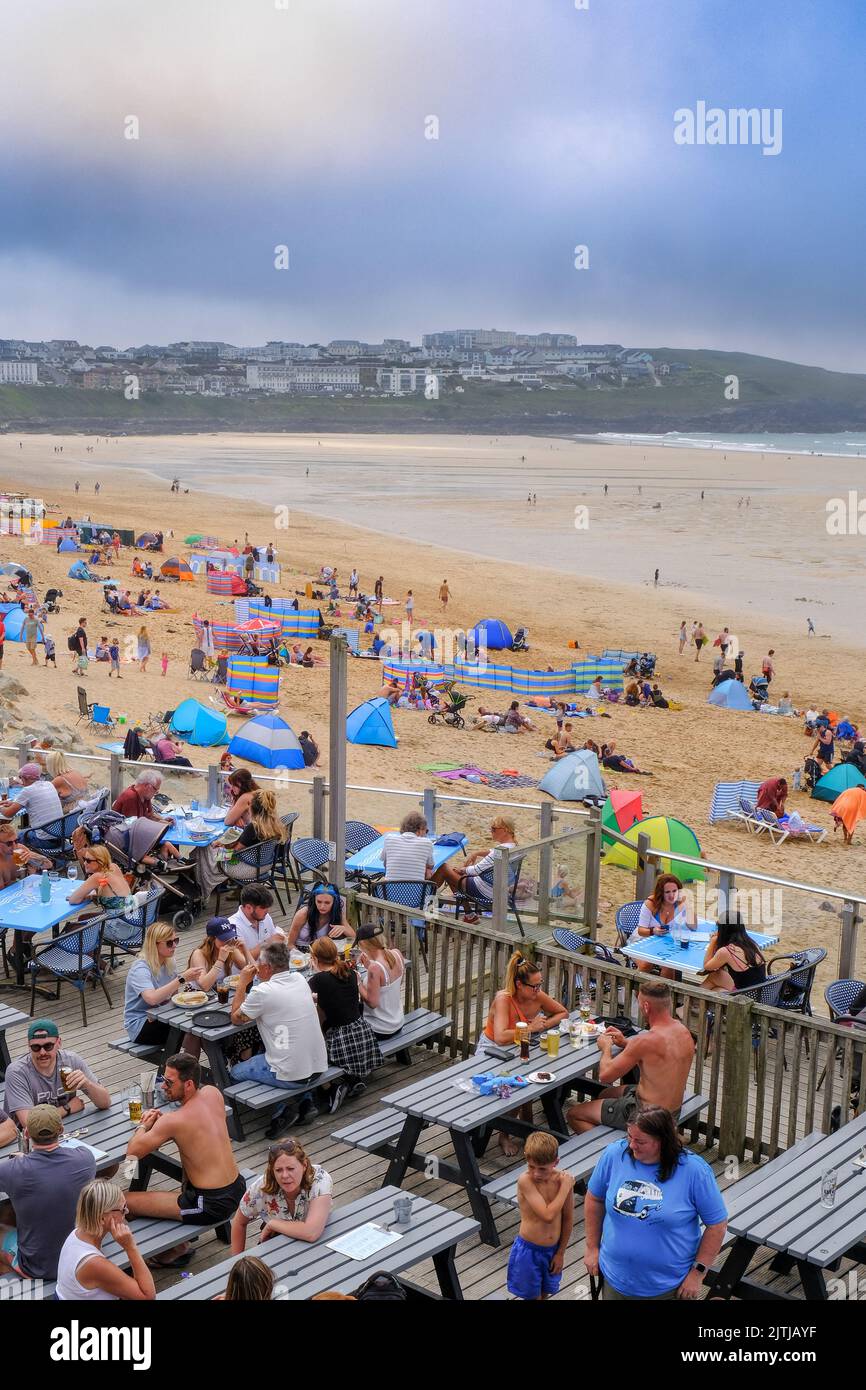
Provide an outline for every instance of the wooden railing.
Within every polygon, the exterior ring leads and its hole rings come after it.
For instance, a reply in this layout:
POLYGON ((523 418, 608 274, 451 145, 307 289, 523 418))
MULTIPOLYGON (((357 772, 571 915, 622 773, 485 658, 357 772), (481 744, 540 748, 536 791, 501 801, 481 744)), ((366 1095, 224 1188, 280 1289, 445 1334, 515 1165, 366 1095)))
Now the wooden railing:
MULTIPOLYGON (((696 1142, 737 1159, 771 1157, 814 1130, 830 1131, 835 1106, 842 1124, 865 1107, 862 1091, 851 1102, 856 1079, 866 1066, 866 1032, 679 982, 671 982, 675 1008, 697 1041, 688 1087, 709 1097, 696 1142)), ((419 913, 360 894, 354 898, 361 921, 382 921, 387 934, 407 958, 405 1007, 426 1007, 450 1016, 451 1026, 438 1045, 453 1058, 470 1056, 485 1023, 492 998, 504 981, 507 962, 515 946, 514 938, 483 924, 469 924, 444 915, 422 919, 419 913), (423 921, 423 950, 418 926, 423 921)), ((636 994, 643 976, 637 970, 561 950, 552 942, 522 944, 521 948, 538 963, 545 991, 574 1009, 582 990, 592 993, 596 1014, 638 1018, 636 994)))

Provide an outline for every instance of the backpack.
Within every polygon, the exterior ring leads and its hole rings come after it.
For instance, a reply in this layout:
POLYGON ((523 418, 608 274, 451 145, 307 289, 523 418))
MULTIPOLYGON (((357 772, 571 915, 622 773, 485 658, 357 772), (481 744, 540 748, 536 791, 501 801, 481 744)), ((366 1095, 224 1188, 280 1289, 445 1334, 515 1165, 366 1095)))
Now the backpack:
POLYGON ((378 1271, 370 1276, 355 1292, 356 1301, 407 1301, 406 1292, 395 1276, 383 1271, 378 1271))

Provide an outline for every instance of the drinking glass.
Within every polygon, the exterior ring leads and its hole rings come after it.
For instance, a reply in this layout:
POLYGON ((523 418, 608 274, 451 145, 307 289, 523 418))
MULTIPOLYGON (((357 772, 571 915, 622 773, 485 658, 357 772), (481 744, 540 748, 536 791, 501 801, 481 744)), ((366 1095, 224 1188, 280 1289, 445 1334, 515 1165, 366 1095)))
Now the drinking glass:
POLYGON ((831 1168, 822 1172, 821 1177, 820 1200, 821 1205, 826 1208, 831 1208, 835 1205, 838 1174, 837 1169, 831 1168))

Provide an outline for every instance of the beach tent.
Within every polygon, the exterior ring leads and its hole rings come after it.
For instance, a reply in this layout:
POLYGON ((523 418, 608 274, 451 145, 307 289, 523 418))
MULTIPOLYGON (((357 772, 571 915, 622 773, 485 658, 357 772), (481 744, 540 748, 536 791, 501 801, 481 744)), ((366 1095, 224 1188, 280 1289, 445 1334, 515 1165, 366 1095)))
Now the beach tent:
POLYGON ((393 747, 397 747, 397 738, 394 731, 391 708, 386 699, 382 697, 376 697, 363 702, 347 716, 346 731, 348 741, 353 744, 393 747))
POLYGON ((744 798, 751 802, 755 802, 761 783, 755 780, 742 780, 735 782, 721 782, 715 785, 708 819, 711 824, 737 817, 741 811, 740 798, 744 798))
POLYGON ((229 747, 229 753, 269 769, 281 767, 299 770, 305 766, 303 752, 296 736, 288 724, 276 714, 266 713, 247 720, 232 738, 229 747))
MULTIPOLYGON (((866 779, 854 765, 849 763, 839 763, 824 774, 815 784, 811 794, 813 798, 833 802, 842 792, 854 787, 866 787, 866 779)), ((7 623, 7 636, 9 630, 7 623)))
MULTIPOLYGON (((636 822, 625 834, 625 838, 637 846, 639 833, 647 835, 652 848, 659 851, 673 851, 696 858, 700 857, 701 847, 693 830, 681 821, 671 817, 655 816, 636 822)), ((705 879, 705 873, 702 869, 667 859, 652 862, 656 872, 674 873, 683 882, 705 879)), ((634 871, 637 867, 637 852, 615 842, 607 850, 602 861, 606 865, 615 865, 634 871)))
POLYGON ((474 644, 476 652, 486 647, 487 650, 510 650, 513 643, 513 638, 508 626, 500 619, 481 619, 470 632, 469 637, 474 644))
POLYGON ((265 656, 244 654, 230 657, 227 666, 227 691, 243 702, 266 706, 276 706, 279 698, 279 683, 280 667, 269 664, 265 656))
POLYGON ((66 537, 60 544, 58 548, 58 553, 65 553, 76 552, 80 549, 71 537, 66 537))
MULTIPOLYGON (((4 618, 5 630, 5 640, 19 642, 24 641, 23 628, 27 616, 18 604, 7 610, 4 618)), ((43 641, 43 628, 40 624, 38 631, 38 642, 43 641)))
POLYGON ((206 576, 206 589, 208 593, 230 597, 232 593, 232 575, 225 571, 209 571, 206 576))
POLYGON ((205 707, 192 698, 188 698, 175 709, 170 725, 171 731, 180 735, 189 743, 199 746, 218 746, 228 742, 226 715, 214 709, 205 707))
POLYGON ((707 703, 722 708, 737 710, 753 710, 752 700, 744 684, 738 680, 730 679, 721 683, 711 690, 707 698, 707 703))
POLYGON ((546 792, 556 800, 565 801, 583 801, 589 798, 603 801, 607 794, 596 754, 587 749, 580 749, 568 754, 553 764, 539 784, 539 789, 546 792))
POLYGON ((29 571, 23 566, 14 562, 4 562, 0 567, 0 574, 5 575, 15 575, 19 577, 29 577, 29 571))
POLYGON ((68 571, 68 577, 78 580, 87 581, 91 581, 95 578, 91 574, 85 561, 80 559, 72 563, 68 571))
POLYGON ((194 576, 189 566, 186 562, 175 557, 170 557, 160 567, 160 574, 165 577, 186 582, 193 582, 194 576))
POLYGON ((158 538, 156 533, 144 532, 138 536, 135 543, 137 548, 144 548, 156 542, 158 538))
MULTIPOLYGON (((643 818, 642 794, 637 791, 614 789, 609 795, 601 814, 602 825, 624 836, 632 825, 643 818)), ((602 844, 607 845, 615 843, 602 832, 602 844)))

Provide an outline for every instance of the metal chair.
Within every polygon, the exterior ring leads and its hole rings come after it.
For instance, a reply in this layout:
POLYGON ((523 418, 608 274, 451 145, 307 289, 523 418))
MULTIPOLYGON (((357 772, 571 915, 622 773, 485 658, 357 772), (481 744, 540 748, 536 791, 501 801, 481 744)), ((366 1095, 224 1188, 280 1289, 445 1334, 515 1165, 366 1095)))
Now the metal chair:
POLYGON ((370 825, 361 821, 348 820, 345 825, 345 847, 347 856, 357 853, 380 838, 380 832, 370 825))
POLYGON ((281 912, 285 915, 286 911, 276 880, 276 868, 278 857, 282 858, 282 844, 276 840, 269 840, 244 848, 232 849, 232 863, 223 863, 225 882, 216 889, 215 915, 219 915, 220 900, 223 894, 234 888, 241 889, 255 883, 272 889, 278 900, 281 912), (240 872, 240 866, 253 872, 240 872))
POLYGON ((288 834, 282 846, 282 851, 275 866, 275 873, 284 885, 289 899, 292 889, 301 889, 301 884, 291 856, 292 833, 294 824, 299 816, 299 812, 293 811, 279 818, 288 834))
POLYGON ((31 977, 30 1017, 34 1015, 38 975, 45 971, 57 981, 56 999, 60 998, 60 987, 63 982, 71 983, 79 990, 83 1025, 87 1026, 85 987, 88 982, 99 982, 111 1009, 113 1005, 105 983, 101 954, 106 917, 101 916, 79 927, 75 927, 42 946, 34 946, 27 967, 31 977))
MULTIPOLYGON (((455 917, 459 918, 461 911, 465 916, 466 909, 492 912, 492 900, 494 872, 492 868, 477 876, 479 880, 487 885, 491 891, 490 898, 470 892, 458 891, 455 900, 455 917)), ((525 940, 525 933, 516 903, 516 895, 523 864, 523 858, 509 862, 508 910, 515 917, 521 936, 525 940)))
POLYGON ((163 886, 154 884, 149 890, 147 900, 118 916, 107 917, 103 939, 104 944, 110 948, 108 971, 114 970, 116 955, 135 955, 141 948, 146 930, 156 920, 159 913, 159 904, 164 892, 163 886))
POLYGON ((84 720, 90 721, 93 704, 88 701, 86 689, 82 687, 77 687, 77 698, 79 714, 76 723, 79 723, 84 720))
POLYGON ((313 838, 302 838, 292 843, 291 856, 294 861, 299 885, 302 891, 307 891, 317 883, 324 883, 328 881, 327 870, 329 859, 329 847, 326 841, 313 838), (310 876, 305 880, 305 874, 310 876))
POLYGON ((209 680, 205 664, 206 660, 204 651, 201 649, 193 648, 190 653, 190 661, 188 674, 192 679, 201 680, 209 680))
MULTIPOLYGON (((826 958, 827 952, 822 948, 808 948, 804 951, 773 957, 767 965, 767 978, 765 982, 733 991, 731 997, 749 998, 756 1002, 787 1011, 812 1016, 810 996, 817 967, 826 958), (780 962, 794 962, 793 967, 773 976, 773 966, 780 962)), ((805 1035, 802 1042, 809 1057, 809 1040, 805 1035)), ((753 1046, 757 1049, 758 1039, 756 1031, 753 1035, 753 1046)), ((787 1069, 787 1062, 783 1052, 783 1069, 787 1069)), ((757 1050, 754 1062, 757 1068, 757 1050)), ((775 1030, 770 1030, 773 1037, 775 1030)))
POLYGON ((43 825, 36 830, 26 831, 22 837, 30 848, 50 859, 56 865, 63 865, 74 857, 74 851, 71 842, 71 835, 78 825, 81 817, 81 811, 74 811, 43 825))
MULTIPOLYGON (((615 926, 617 934, 616 948, 621 951, 639 925, 640 912, 644 904, 642 899, 623 904, 615 913, 615 926)), ((624 958, 630 966, 635 966, 635 962, 628 957, 624 958)))
MULTIPOLYGON (((557 945, 573 954, 578 954, 586 958, 602 961, 608 964, 624 964, 623 959, 616 950, 568 928, 557 927, 553 929, 552 935, 557 945)), ((582 971, 577 971, 575 975, 575 986, 578 991, 582 991, 584 987, 582 971)), ((602 990, 602 996, 609 999, 611 991, 611 982, 605 980, 602 990)), ((595 980, 590 980, 589 985, 590 996, 594 999, 597 993, 597 984, 595 980)), ((617 988, 618 1006, 624 1003, 624 990, 621 984, 617 988)), ((572 1007, 571 1001, 564 997, 563 1002, 568 1009, 572 1007)))
MULTIPOLYGON (((382 880, 377 881, 371 885, 371 895, 380 900, 393 903, 422 913, 435 891, 435 886, 431 880, 414 881, 404 880, 382 880)), ((422 918, 413 924, 425 963, 427 965, 426 922, 422 918)))
POLYGON ((831 1021, 836 1022, 839 1018, 849 1015, 851 1006, 856 999, 866 988, 866 982, 852 979, 840 979, 831 983, 824 991, 824 998, 830 1012, 831 1021))

